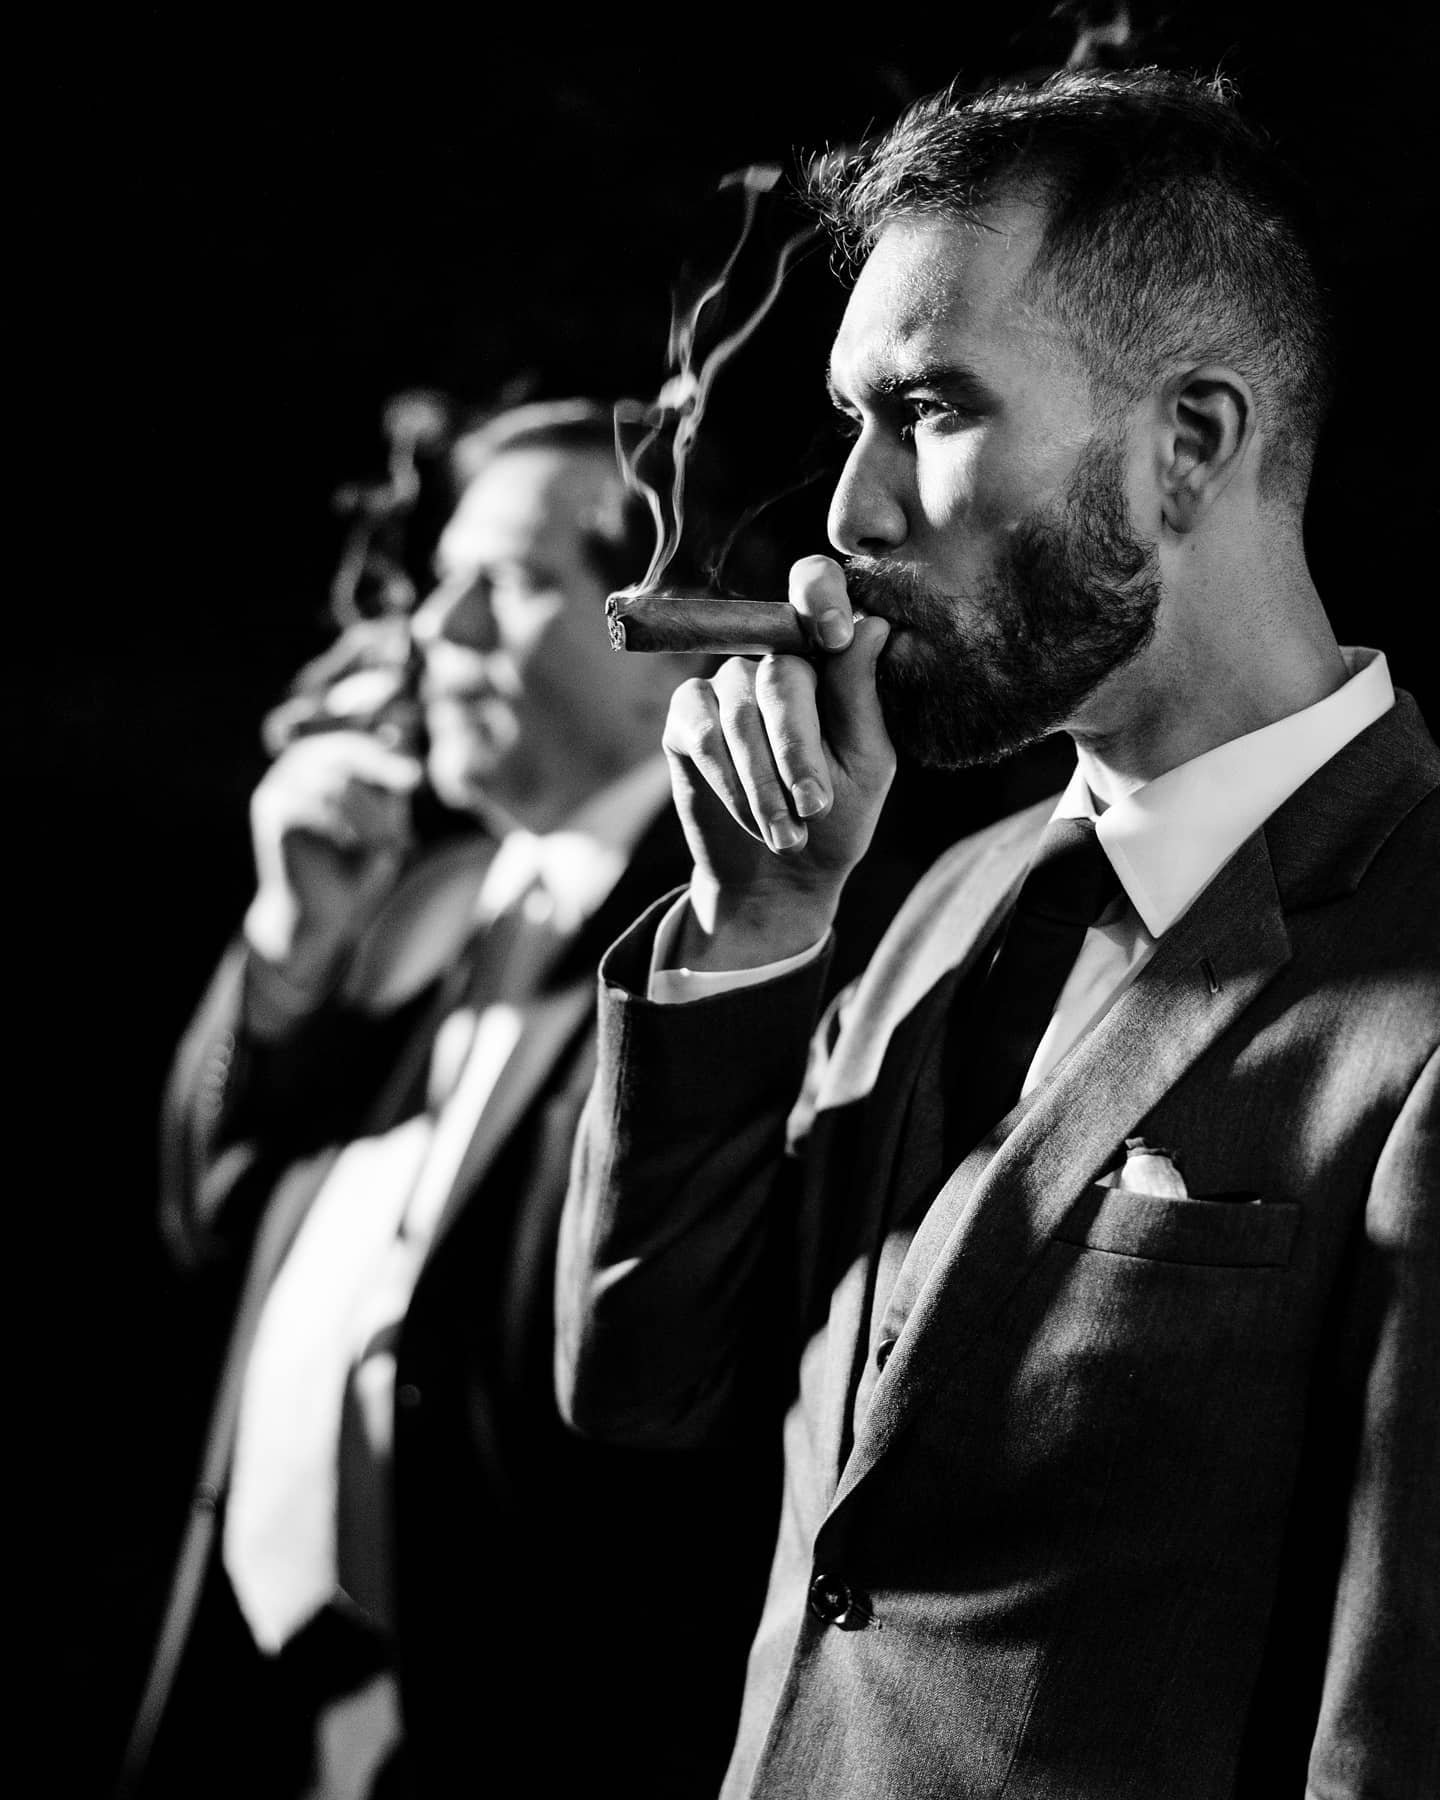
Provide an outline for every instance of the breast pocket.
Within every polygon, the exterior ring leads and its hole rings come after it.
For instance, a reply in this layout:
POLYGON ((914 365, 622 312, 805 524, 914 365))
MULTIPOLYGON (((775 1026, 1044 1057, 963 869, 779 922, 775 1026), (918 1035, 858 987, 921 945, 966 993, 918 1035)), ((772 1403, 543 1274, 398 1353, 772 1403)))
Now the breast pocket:
POLYGON ((1089 1188, 1053 1233, 1057 1240, 1082 1248, 1150 1261, 1214 1267, 1283 1267, 1289 1264, 1301 1213, 1299 1204, 1229 1196, 1224 1199, 1166 1198, 1096 1184, 1089 1188))

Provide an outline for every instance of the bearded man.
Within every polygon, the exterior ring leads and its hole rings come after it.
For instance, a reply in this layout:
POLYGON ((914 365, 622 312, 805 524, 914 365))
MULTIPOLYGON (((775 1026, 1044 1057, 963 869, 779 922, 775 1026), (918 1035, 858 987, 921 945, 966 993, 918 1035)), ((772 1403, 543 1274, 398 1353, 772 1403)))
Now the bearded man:
POLYGON ((760 1407, 784 1416, 785 1503, 725 1796, 1228 1800, 1234 1796, 1415 1796, 1436 1791, 1440 1643, 1439 1338, 1440 752, 1379 652, 1339 647, 1305 560, 1302 509, 1331 381, 1324 306, 1274 159, 1218 87, 1150 71, 1079 73, 916 107, 879 145, 828 173, 819 200, 860 266, 830 358, 830 387, 855 439, 830 508, 831 557, 802 559, 789 588, 813 654, 733 659, 671 700, 664 742, 695 868, 685 891, 655 904, 602 962, 600 1061, 572 1172, 561 1243, 559 1393, 575 1428, 626 1445, 718 1443, 760 1407), (837 902, 874 829, 901 750, 942 766, 989 761, 1062 730, 1077 752, 1065 792, 954 846, 921 881, 861 977, 815 1018, 837 902))

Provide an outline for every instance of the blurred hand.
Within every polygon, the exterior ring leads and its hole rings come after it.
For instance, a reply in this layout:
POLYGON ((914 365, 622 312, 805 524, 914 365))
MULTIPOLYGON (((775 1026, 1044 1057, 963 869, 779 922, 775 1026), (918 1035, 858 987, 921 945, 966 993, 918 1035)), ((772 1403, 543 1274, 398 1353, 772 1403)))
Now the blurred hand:
POLYGON ((893 778, 896 758, 883 721, 873 675, 890 627, 882 619, 853 617, 840 566, 828 557, 812 555, 791 569, 789 603, 807 619, 807 638, 833 646, 813 661, 798 657, 732 658, 710 679, 687 682, 674 695, 663 739, 677 805, 695 864, 691 887, 692 919, 678 948, 685 965, 702 969, 756 966, 796 952, 823 937, 833 920, 845 880, 868 847, 893 778))
POLYGON ((333 730, 297 738, 277 758, 254 791, 250 810, 258 889, 245 920, 245 934, 253 952, 299 994, 322 991, 397 878, 412 842, 411 798, 423 775, 421 763, 361 731, 333 730))

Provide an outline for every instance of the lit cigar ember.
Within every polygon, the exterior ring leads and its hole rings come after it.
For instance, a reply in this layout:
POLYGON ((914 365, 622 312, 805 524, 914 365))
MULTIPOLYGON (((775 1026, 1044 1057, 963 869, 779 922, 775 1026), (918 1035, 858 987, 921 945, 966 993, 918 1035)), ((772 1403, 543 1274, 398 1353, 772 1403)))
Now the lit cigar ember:
POLYGON ((640 592, 626 590, 609 596, 606 605, 607 624, 614 649, 642 652, 685 652, 724 655, 754 655, 770 653, 806 654, 809 649, 798 617, 786 602, 735 599, 675 590, 640 592))

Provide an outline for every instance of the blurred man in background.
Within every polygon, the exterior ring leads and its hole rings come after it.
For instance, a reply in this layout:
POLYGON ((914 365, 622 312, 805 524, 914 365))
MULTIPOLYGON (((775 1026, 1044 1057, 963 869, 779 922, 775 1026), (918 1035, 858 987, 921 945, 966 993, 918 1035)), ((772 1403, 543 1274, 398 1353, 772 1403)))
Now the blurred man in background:
POLYGON ((694 660, 614 655, 603 624, 605 595, 644 570, 652 526, 616 469, 610 408, 579 401, 529 404, 496 417, 456 445, 459 502, 438 543, 438 585, 413 618, 423 736, 360 728, 337 716, 285 742, 252 798, 256 895, 177 1055, 165 1104, 164 1229, 186 1265, 246 1267, 193 1512, 122 1784, 146 1797, 428 1794, 579 1792, 617 1756, 630 1794, 712 1793, 727 1749, 772 1506, 769 1459, 745 1449, 683 1462, 583 1444, 558 1422, 551 1378, 554 1241, 576 1119, 593 1070, 594 967, 635 910, 684 880, 688 865, 658 744, 671 691, 694 660), (417 843, 416 804, 434 800, 471 827, 417 843), (556 1728, 532 1736, 537 1710, 556 1728))

